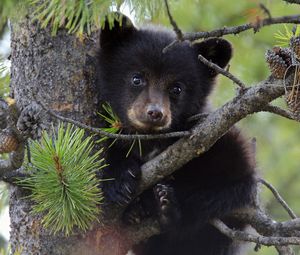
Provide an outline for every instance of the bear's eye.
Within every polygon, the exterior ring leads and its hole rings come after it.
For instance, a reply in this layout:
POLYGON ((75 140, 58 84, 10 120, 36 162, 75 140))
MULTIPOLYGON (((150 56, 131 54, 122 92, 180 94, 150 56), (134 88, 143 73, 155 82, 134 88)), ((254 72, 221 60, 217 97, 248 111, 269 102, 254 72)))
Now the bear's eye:
POLYGON ((141 86, 145 83, 144 82, 142 76, 138 74, 135 74, 132 78, 132 79, 131 81, 133 86, 138 86, 136 87, 141 86))
POLYGON ((176 96, 180 95, 182 92, 182 85, 180 83, 176 83, 175 85, 170 88, 169 89, 170 94, 176 96))

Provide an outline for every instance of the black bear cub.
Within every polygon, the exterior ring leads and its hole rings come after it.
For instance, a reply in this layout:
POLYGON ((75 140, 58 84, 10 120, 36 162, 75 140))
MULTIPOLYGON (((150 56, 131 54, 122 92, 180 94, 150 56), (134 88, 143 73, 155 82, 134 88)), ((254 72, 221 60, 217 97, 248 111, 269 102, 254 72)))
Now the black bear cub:
MULTIPOLYGON (((130 204, 124 214, 124 223, 129 224, 138 224, 143 218, 156 216, 161 226, 161 234, 152 237, 133 248, 134 253, 138 255, 228 255, 241 254, 240 245, 229 239, 208 223, 214 217, 220 218, 233 228, 242 229, 244 225, 227 216, 233 211, 254 206, 256 202, 255 163, 248 143, 244 139, 237 129, 233 128, 225 135, 207 152, 194 159, 152 188, 146 191, 132 202, 139 181, 141 165, 160 153, 178 139, 167 139, 142 141, 142 155, 137 146, 127 155, 131 142, 119 140, 107 151, 107 162, 109 166, 103 177, 115 180, 102 182, 107 203, 130 204)), ((187 130, 193 125, 187 119, 193 115, 207 111, 207 97, 212 89, 217 73, 203 64, 198 59, 199 53, 221 67, 226 67, 232 55, 232 49, 230 43, 223 39, 215 38, 192 44, 185 42, 178 43, 163 54, 163 49, 176 38, 173 32, 157 27, 135 28, 127 17, 123 16, 119 19, 115 19, 113 29, 107 23, 100 33, 99 75, 97 84, 101 100, 109 103, 122 122, 123 132, 128 134, 145 133, 160 133, 187 130)))

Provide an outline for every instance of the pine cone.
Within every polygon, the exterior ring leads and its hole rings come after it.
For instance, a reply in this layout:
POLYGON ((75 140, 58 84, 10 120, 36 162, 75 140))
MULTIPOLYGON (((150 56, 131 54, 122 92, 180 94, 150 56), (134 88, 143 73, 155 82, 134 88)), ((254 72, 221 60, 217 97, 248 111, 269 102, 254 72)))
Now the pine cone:
POLYGON ((47 124, 45 116, 45 114, 42 109, 38 104, 34 103, 33 103, 24 108, 21 113, 17 123, 17 127, 20 132, 25 136, 29 137, 35 140, 41 138, 42 132, 44 130, 47 128, 47 124))
POLYGON ((299 60, 300 60, 300 37, 294 37, 291 39, 290 46, 291 44, 291 48, 296 55, 299 60))
POLYGON ((6 130, 8 129, 4 130, 0 133, 0 154, 6 153, 10 153, 17 150, 19 145, 19 142, 15 134, 10 130, 6 130))
POLYGON ((275 47, 271 50, 268 50, 265 55, 270 69, 273 76, 278 79, 283 79, 285 75, 287 68, 292 64, 292 60, 291 57, 292 53, 289 49, 277 47, 275 47))
POLYGON ((286 86, 285 100, 286 100, 288 107, 294 114, 295 117, 300 117, 300 71, 300 67, 298 66, 296 66, 294 70, 294 76, 292 80, 292 84, 290 86, 286 86))

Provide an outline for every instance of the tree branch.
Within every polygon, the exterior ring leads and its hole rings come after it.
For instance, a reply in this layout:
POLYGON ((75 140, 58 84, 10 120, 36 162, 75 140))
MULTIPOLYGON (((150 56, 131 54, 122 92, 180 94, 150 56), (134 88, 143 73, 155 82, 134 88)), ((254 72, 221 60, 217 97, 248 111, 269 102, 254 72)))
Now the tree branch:
POLYGON ((284 88, 281 80, 267 80, 255 86, 245 89, 244 93, 237 96, 227 103, 215 111, 207 115, 202 122, 192 129, 192 136, 181 138, 181 139, 169 147, 159 155, 142 166, 142 178, 139 189, 139 193, 156 183, 164 177, 169 175, 192 159, 198 156, 206 151, 237 122, 248 115, 261 110, 273 100, 278 97, 284 94, 284 88))
MULTIPOLYGON (((258 25, 254 23, 248 23, 243 25, 228 27, 226 27, 205 32, 187 33, 186 32, 183 36, 183 40, 195 41, 196 40, 204 38, 215 37, 221 37, 225 35, 232 34, 236 35, 247 30, 254 29, 254 32, 257 32, 259 28, 276 24, 299 24, 300 22, 300 15, 292 15, 290 16, 285 16, 273 18, 267 18, 260 21, 259 25, 258 25)), ((297 2, 298 4, 298 0, 290 0, 296 3, 297 2)))
POLYGON ((300 0, 284 0, 285 2, 293 4, 300 4, 300 0))
POLYGON ((259 182, 266 186, 269 190, 270 189, 274 196, 277 200, 288 213, 292 219, 296 219, 297 217, 296 215, 281 196, 277 190, 269 183, 263 179, 259 178, 258 181, 259 182))
POLYGON ((224 69, 215 64, 210 61, 209 61, 201 55, 198 55, 198 59, 206 65, 215 70, 216 72, 221 74, 230 79, 235 83, 242 89, 245 89, 246 87, 246 85, 240 80, 232 74, 224 69))
POLYGON ((267 246, 273 246, 294 245, 299 245, 300 243, 300 238, 298 237, 269 237, 263 236, 259 234, 251 234, 244 231, 234 230, 230 229, 225 223, 218 219, 214 219, 210 221, 210 222, 213 226, 217 228, 220 232, 234 240, 246 241, 264 245, 267 246))
POLYGON ((286 110, 276 106, 271 105, 267 105, 261 110, 267 112, 268 112, 281 116, 285 118, 299 122, 300 120, 300 119, 296 118, 292 112, 286 110))
POLYGON ((259 6, 268 17, 270 20, 272 17, 270 10, 262 3, 260 3, 259 6))
POLYGON ((168 17, 171 25, 172 25, 173 29, 177 36, 177 39, 178 41, 182 41, 183 37, 183 33, 182 32, 173 18, 171 13, 170 10, 168 2, 168 0, 164 0, 165 4, 168 17))
POLYGON ((64 122, 70 123, 78 127, 99 135, 108 137, 110 138, 126 140, 140 139, 143 140, 162 139, 178 137, 187 137, 191 135, 191 131, 184 131, 174 132, 159 134, 144 134, 146 135, 140 134, 141 135, 116 134, 107 132, 98 128, 92 127, 75 120, 65 117, 62 116, 56 113, 52 110, 47 107, 41 100, 35 99, 38 104, 51 116, 55 118, 64 122))

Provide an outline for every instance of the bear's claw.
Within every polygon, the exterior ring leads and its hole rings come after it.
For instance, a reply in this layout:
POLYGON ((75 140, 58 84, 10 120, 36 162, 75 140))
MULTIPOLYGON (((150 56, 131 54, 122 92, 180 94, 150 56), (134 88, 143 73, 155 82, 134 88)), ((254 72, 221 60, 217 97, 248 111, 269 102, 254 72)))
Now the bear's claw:
POLYGON ((180 216, 174 190, 171 186, 166 184, 158 183, 154 188, 154 193, 156 200, 158 204, 158 212, 159 220, 160 224, 163 229, 168 229, 171 225, 172 224, 178 220, 180 216))

